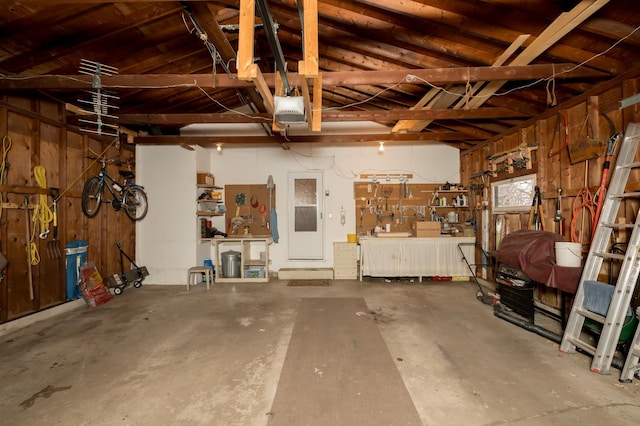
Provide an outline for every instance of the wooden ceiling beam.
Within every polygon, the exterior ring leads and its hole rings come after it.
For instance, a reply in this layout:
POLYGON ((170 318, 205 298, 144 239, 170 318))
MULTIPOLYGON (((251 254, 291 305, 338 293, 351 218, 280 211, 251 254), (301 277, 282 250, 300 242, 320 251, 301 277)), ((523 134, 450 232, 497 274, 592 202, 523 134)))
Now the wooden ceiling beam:
POLYGON ((323 0, 321 11, 326 14, 331 14, 337 22, 357 27, 357 32, 369 33, 378 32, 372 39, 387 41, 391 44, 400 42, 415 46, 412 50, 418 47, 427 48, 431 55, 452 63, 467 64, 490 63, 492 57, 500 48, 498 43, 486 38, 463 36, 458 28, 435 25, 426 27, 423 19, 414 16, 401 14, 389 8, 362 2, 346 2, 342 0, 323 0), (429 28, 429 36, 425 37, 424 28, 429 28), (397 28, 402 28, 402 31, 393 31, 397 28))
MULTIPOLYGON (((505 7, 498 3, 432 0, 414 0, 410 2, 399 2, 393 7, 397 11, 401 11, 408 16, 420 16, 422 25, 430 28, 440 26, 451 27, 465 34, 484 39, 508 43, 520 34, 525 33, 536 34, 557 16, 563 11, 561 6, 548 3, 543 7, 539 5, 533 6, 535 13, 519 7, 505 7)), ((593 47, 588 41, 584 44, 576 43, 574 39, 565 38, 553 46, 546 52, 550 57, 557 58, 562 61, 578 63, 589 60, 589 67, 612 73, 619 72, 624 69, 625 63, 610 56, 594 57, 593 52, 601 49, 593 47)), ((611 37, 611 42, 621 39, 632 31, 634 27, 628 26, 623 30, 624 24, 612 21, 599 25, 610 31, 617 27, 616 36, 611 37)), ((581 26, 581 31, 591 27, 595 19, 591 19, 581 26)), ((386 0, 369 0, 369 3, 384 5, 386 0)), ((591 42, 598 42, 598 37, 591 37, 591 42)))
POLYGON ((85 35, 82 39, 57 45, 45 44, 38 48, 26 51, 20 54, 14 55, 0 63, 0 68, 24 75, 30 70, 37 68, 39 73, 46 73, 51 66, 46 67, 43 71, 43 64, 53 64, 57 67, 59 58, 73 55, 84 49, 90 50, 99 45, 108 46, 113 43, 116 37, 129 31, 135 30, 141 26, 153 22, 157 22, 179 11, 179 6, 164 5, 160 7, 149 6, 141 9, 134 14, 122 18, 121 26, 115 30, 105 32, 103 27, 97 25, 92 28, 92 32, 85 35))
MULTIPOLYGON (((529 65, 494 67, 468 67, 429 69, 394 70, 386 71, 353 71, 323 72, 323 83, 324 87, 337 86, 378 85, 395 84, 404 81, 408 83, 422 85, 425 80, 432 84, 461 83, 483 81, 526 81, 547 78, 555 74, 557 79, 605 78, 608 74, 584 68, 577 68, 572 64, 537 64, 529 65)), ((210 74, 142 74, 101 76, 103 88, 112 89, 157 89, 181 86, 196 86, 221 88, 226 87, 231 88, 252 87, 251 82, 240 80, 237 75, 231 74, 229 76, 221 74, 214 75, 210 74)), ((39 75, 18 77, 0 76, 0 90, 49 89, 86 89, 91 87, 93 76, 81 75, 39 75)), ((264 78, 269 87, 275 87, 275 73, 264 73, 264 78)), ((292 85, 297 85, 298 74, 291 74, 292 85)))
MULTIPOLYGON (((496 68, 502 66, 529 37, 528 33, 518 36, 510 45, 493 63, 491 67, 496 68)), ((422 120, 418 122, 404 120, 397 123, 393 128, 392 132, 409 131, 418 131, 429 125, 429 121, 422 120)), ((440 89, 431 89, 414 108, 422 108, 426 104, 425 99, 432 100, 438 93, 440 89)), ((465 90, 469 96, 473 95, 480 89, 485 82, 480 81, 474 83, 474 85, 467 90, 467 87, 465 90)), ((446 97, 452 102, 441 107, 447 108, 456 102, 456 97, 449 96, 446 97)), ((455 109, 460 108, 461 103, 468 101, 468 99, 462 98, 457 98, 458 102, 454 107, 455 109)), ((435 106, 432 104, 425 107, 428 108, 435 106)))
MULTIPOLYGON (((559 40, 583 22, 609 2, 609 0, 584 0, 569 11, 561 14, 523 51, 509 64, 518 66, 527 65, 543 53, 559 40)), ((482 105, 504 85, 505 81, 494 80, 485 86, 464 108, 476 108, 482 105)))
MULTIPOLYGON (((435 109, 425 110, 407 110, 403 109, 370 111, 326 111, 321 113, 322 121, 329 122, 352 121, 369 121, 411 119, 451 120, 466 119, 470 120, 500 118, 527 118, 527 115, 504 108, 483 108, 471 110, 435 109)), ((222 113, 208 113, 190 114, 119 114, 118 123, 125 124, 186 125, 193 123, 259 123, 271 121, 272 115, 268 113, 244 114, 222 113)), ((319 85, 314 84, 314 88, 319 85)))
POLYGON ((133 139, 135 144, 146 145, 176 145, 181 144, 207 146, 213 146, 217 143, 238 144, 251 144, 312 143, 354 143, 383 141, 416 142, 423 144, 430 141, 436 143, 443 141, 471 140, 475 138, 465 133, 453 132, 425 132, 417 134, 344 134, 309 135, 295 136, 291 135, 283 136, 279 135, 269 136, 241 136, 237 137, 233 136, 137 136, 133 139))

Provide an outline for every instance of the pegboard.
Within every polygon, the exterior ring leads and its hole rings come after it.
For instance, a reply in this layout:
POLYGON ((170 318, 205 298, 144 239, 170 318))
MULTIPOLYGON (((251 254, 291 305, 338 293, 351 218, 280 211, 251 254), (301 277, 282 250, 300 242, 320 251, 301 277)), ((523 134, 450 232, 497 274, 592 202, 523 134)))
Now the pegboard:
POLYGON ((436 217, 445 216, 450 211, 460 212, 461 221, 465 220, 464 212, 466 207, 453 207, 452 199, 467 191, 441 191, 442 184, 420 184, 393 182, 354 182, 356 229, 357 234, 366 234, 376 227, 386 228, 388 223, 392 232, 411 232, 416 221, 430 220, 432 212, 436 217), (446 206, 435 206, 435 200, 436 194, 441 199, 448 199, 446 206))
POLYGON ((225 205, 227 210, 225 214, 225 232, 231 236, 240 236, 244 235, 259 236, 267 236, 271 235, 270 223, 270 207, 275 209, 276 191, 275 184, 270 193, 266 184, 247 184, 243 185, 225 185, 224 190, 225 205), (242 223, 237 219, 234 221, 236 217, 242 218, 242 223))

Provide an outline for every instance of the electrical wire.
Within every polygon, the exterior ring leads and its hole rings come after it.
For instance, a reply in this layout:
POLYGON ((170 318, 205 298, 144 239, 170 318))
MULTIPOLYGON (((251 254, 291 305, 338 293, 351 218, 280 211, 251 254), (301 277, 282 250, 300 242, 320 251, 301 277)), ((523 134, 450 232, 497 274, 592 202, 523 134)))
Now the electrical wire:
MULTIPOLYGON (((561 72, 554 72, 551 76, 539 79, 530 83, 514 87, 506 91, 489 95, 473 95, 469 96, 469 100, 476 98, 486 98, 494 96, 505 96, 514 92, 532 87, 537 84, 555 79, 559 76, 563 74, 572 72, 584 66, 591 61, 606 54, 620 44, 640 30, 640 26, 637 26, 626 35, 615 42, 605 50, 590 57, 573 67, 561 72)), ((367 103, 378 97, 383 93, 394 88, 403 83, 412 83, 417 79, 429 86, 459 98, 467 96, 467 93, 460 94, 448 90, 444 87, 438 86, 411 73, 408 73, 403 80, 361 101, 355 102, 345 106, 322 109, 322 111, 328 111, 346 108, 367 103)), ((189 83, 170 85, 160 85, 138 86, 136 88, 145 89, 188 88, 197 88, 210 99, 225 110, 247 116, 246 114, 228 107, 213 98, 201 88, 195 79, 193 83, 189 83)), ((45 76, 54 77, 85 83, 91 86, 91 82, 72 76, 64 75, 60 75, 42 74, 44 75, 24 76, 2 76, 1 78, 5 80, 14 81, 26 80, 40 78, 45 76)), ((129 86, 109 85, 102 84, 104 88, 109 88, 113 89, 122 88, 130 88, 129 86)), ((196 28, 189 29, 183 14, 182 18, 188 31, 192 33, 196 28)))
POLYGON ((581 238, 582 229, 578 234, 577 225, 579 217, 582 217, 582 222, 591 224, 595 215, 595 210, 596 204, 591 193, 590 194, 589 188, 585 187, 575 196, 573 203, 573 210, 572 219, 570 224, 571 240, 576 243, 582 243, 581 238), (591 220, 586 221, 584 216, 588 213, 591 217, 591 220))

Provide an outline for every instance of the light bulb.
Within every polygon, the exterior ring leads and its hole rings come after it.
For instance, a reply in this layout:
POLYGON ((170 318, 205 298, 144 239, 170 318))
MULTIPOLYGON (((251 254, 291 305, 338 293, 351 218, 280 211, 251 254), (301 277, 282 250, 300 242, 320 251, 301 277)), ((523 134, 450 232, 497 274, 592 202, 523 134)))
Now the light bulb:
POLYGON ((217 151, 220 152, 222 148, 222 144, 221 143, 217 143, 216 146, 217 151))
POLYGON ((382 142, 379 142, 379 148, 378 148, 380 152, 383 152, 384 150, 384 142, 380 141, 382 142))

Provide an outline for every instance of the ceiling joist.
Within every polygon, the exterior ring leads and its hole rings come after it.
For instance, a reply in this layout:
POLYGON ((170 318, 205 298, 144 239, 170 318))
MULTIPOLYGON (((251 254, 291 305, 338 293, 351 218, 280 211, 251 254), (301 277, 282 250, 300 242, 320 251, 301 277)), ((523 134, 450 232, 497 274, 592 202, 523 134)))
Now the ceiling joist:
MULTIPOLYGON (((525 66, 481 67, 375 71, 323 72, 323 87, 369 85, 389 85, 405 82, 420 85, 431 83, 439 85, 451 83, 460 83, 497 80, 512 81, 525 81, 549 78, 555 75, 556 79, 606 78, 607 74, 587 68, 577 68, 571 64, 542 64, 525 66)), ((242 76, 235 74, 226 75, 222 74, 122 74, 102 77, 102 86, 111 89, 156 89, 182 87, 248 88, 254 85, 250 82, 242 79, 252 80, 250 63, 244 70, 242 76)), ((42 75, 27 77, 0 76, 0 90, 51 89, 86 89, 92 86, 92 77, 84 75, 42 75)), ((263 73, 264 79, 269 87, 275 87, 275 73, 263 73)), ((287 73, 294 85, 299 84, 297 73, 287 73)))

